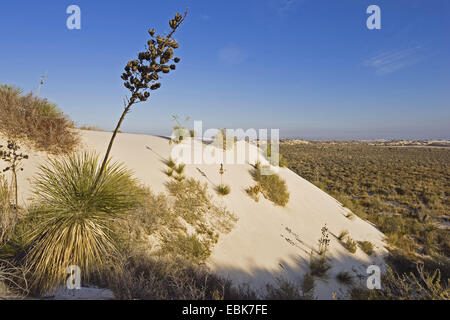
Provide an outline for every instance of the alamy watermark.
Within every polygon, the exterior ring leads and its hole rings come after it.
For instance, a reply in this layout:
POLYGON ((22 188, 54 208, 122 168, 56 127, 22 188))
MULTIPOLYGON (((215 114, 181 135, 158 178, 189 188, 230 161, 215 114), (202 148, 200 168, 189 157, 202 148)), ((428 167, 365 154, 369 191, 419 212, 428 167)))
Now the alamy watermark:
POLYGON ((246 163, 255 164, 260 161, 261 167, 261 174, 268 175, 278 172, 280 158, 279 153, 279 129, 257 129, 251 128, 246 130, 242 129, 221 129, 211 128, 204 131, 202 121, 194 121, 194 129, 190 131, 183 127, 176 127, 172 133, 171 140, 173 147, 171 151, 171 156, 173 160, 179 163, 190 164, 244 164, 246 163))

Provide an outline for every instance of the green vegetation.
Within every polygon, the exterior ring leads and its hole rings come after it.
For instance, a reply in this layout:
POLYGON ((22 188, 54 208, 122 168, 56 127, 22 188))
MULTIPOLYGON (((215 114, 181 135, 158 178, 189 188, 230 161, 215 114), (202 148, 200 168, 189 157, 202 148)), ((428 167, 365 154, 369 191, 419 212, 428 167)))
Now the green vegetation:
POLYGON ((275 204, 284 207, 288 203, 290 194, 288 193, 286 182, 278 174, 274 173, 270 174, 262 174, 262 170, 260 164, 256 163, 251 173, 254 179, 260 187, 260 191, 266 199, 270 200, 275 204))
POLYGON ((54 154, 63 154, 72 152, 77 145, 79 140, 77 134, 72 130, 73 124, 56 106, 44 99, 41 99, 31 94, 24 95, 21 89, 7 85, 0 85, 0 120, 0 132, 6 139, 14 142, 28 145, 38 151, 45 151, 54 154))
POLYGON ((280 144, 280 151, 289 162, 289 168, 336 198, 346 207, 359 216, 375 224, 385 234, 390 247, 391 256, 390 264, 398 274, 417 274, 417 270, 411 270, 410 265, 417 262, 424 263, 425 272, 434 273, 438 268, 442 271, 444 280, 450 278, 450 267, 447 259, 450 255, 450 230, 445 227, 450 209, 449 185, 450 167, 450 148, 418 147, 402 147, 373 145, 363 142, 314 142, 299 144, 286 142, 280 144))
POLYGON ((321 236, 318 241, 318 248, 317 253, 311 250, 310 259, 310 272, 311 276, 315 276, 324 279, 328 277, 327 273, 331 266, 327 254, 330 243, 328 227, 327 229, 326 223, 325 226, 321 228, 321 236))
POLYGON ((261 191, 261 187, 258 183, 257 185, 250 187, 247 188, 246 191, 249 196, 256 202, 260 201, 259 200, 259 195, 261 191))
POLYGON ((349 286, 353 284, 353 279, 352 275, 348 272, 340 272, 336 275, 336 279, 341 283, 349 286))
POLYGON ((345 244, 345 248, 351 253, 356 253, 357 249, 357 242, 353 240, 353 239, 348 236, 347 236, 345 244))
POLYGON ((364 252, 369 256, 373 254, 373 250, 374 250, 373 244, 369 241, 358 241, 358 243, 360 247, 363 251, 364 252))
POLYGON ((218 194, 223 196, 227 195, 231 192, 231 188, 227 185, 221 184, 217 186, 216 191, 218 194))
POLYGON ((347 236, 348 236, 349 232, 346 230, 342 230, 344 231, 341 231, 337 238, 339 239, 337 240, 344 241, 347 236))
POLYGON ((268 283, 266 286, 267 293, 264 299, 273 300, 311 300, 315 299, 314 295, 315 281, 313 277, 309 274, 306 274, 302 280, 300 286, 297 284, 280 277, 275 278, 275 284, 268 283))
POLYGON ((49 160, 49 165, 41 166, 35 182, 36 206, 31 213, 36 216, 37 222, 26 253, 26 263, 31 269, 31 286, 34 291, 43 292, 53 288, 64 280, 65 271, 69 265, 75 264, 87 273, 93 272, 109 261, 109 259, 116 251, 110 225, 111 220, 135 206, 137 189, 135 180, 131 178, 131 173, 121 165, 107 163, 106 169, 99 181, 95 184, 96 175, 99 169, 98 157, 94 155, 85 153, 71 156, 58 160, 49 160))

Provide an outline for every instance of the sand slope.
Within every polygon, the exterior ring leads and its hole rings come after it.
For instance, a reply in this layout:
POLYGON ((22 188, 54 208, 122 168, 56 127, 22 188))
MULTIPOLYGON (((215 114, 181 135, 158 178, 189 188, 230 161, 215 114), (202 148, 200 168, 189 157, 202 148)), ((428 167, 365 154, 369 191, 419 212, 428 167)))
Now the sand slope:
MULTIPOLYGON (((348 271, 355 275, 365 276, 367 266, 371 264, 383 265, 382 257, 385 253, 382 234, 371 224, 358 218, 351 220, 345 217, 348 211, 333 198, 293 172, 284 168, 279 171, 280 176, 285 179, 290 193, 290 201, 285 208, 278 207, 262 197, 257 203, 246 194, 245 189, 255 184, 250 174, 251 166, 247 164, 225 165, 224 183, 230 185, 232 191, 226 198, 218 197, 212 188, 220 182, 219 164, 188 164, 185 169, 186 175, 207 183, 216 201, 225 204, 239 219, 234 228, 229 234, 222 235, 208 262, 212 269, 237 282, 247 282, 257 289, 263 290, 266 283, 273 281, 275 277, 282 277, 298 283, 308 269, 309 257, 312 247, 316 248, 322 227, 326 222, 331 234, 330 257, 333 259, 328 281, 316 281, 316 297, 323 299, 331 299, 334 291, 340 296, 345 289, 336 282, 335 275, 341 271, 348 271), (350 254, 336 238, 342 230, 348 230, 351 237, 355 240, 368 240, 376 245, 376 254, 369 257, 359 248, 355 254, 350 254)), ((136 177, 157 192, 166 192, 164 184, 169 178, 165 175, 166 165, 162 162, 170 156, 171 147, 167 138, 145 135, 119 134, 112 150, 113 159, 125 163, 128 168, 134 171, 136 177)), ((31 180, 37 169, 37 165, 44 163, 47 157, 45 153, 30 152, 30 159, 25 162, 24 171, 19 174, 20 201, 27 202, 32 197, 31 180)), ((81 131, 82 141, 81 149, 97 151, 103 155, 111 134, 107 132, 81 131)), ((251 150, 255 147, 240 141, 251 150)), ((195 147, 202 147, 201 143, 196 142, 195 147)))

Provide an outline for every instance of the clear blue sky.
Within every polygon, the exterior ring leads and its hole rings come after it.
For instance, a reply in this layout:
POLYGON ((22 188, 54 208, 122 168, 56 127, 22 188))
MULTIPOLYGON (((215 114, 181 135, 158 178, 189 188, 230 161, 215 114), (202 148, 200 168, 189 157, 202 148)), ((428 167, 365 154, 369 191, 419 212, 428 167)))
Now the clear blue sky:
POLYGON ((387 1, 365 0, 262 0, 128 1, 86 0, 30 1, 17 0, 0 2, 0 82, 20 86, 26 91, 36 90, 42 73, 49 73, 40 95, 54 102, 79 124, 97 125, 111 130, 122 112, 122 102, 126 93, 120 75, 126 62, 143 49, 148 37, 146 30, 153 26, 159 31, 169 31, 168 20, 175 12, 190 8, 189 16, 176 37, 181 46, 176 53, 182 60, 177 70, 163 79, 161 88, 146 104, 138 104, 123 124, 123 131, 168 134, 172 125, 171 113, 203 121, 204 127, 253 128, 280 128, 282 136, 310 138, 433 138, 450 139, 450 0, 391 0, 387 1), (81 30, 67 30, 66 25, 66 8, 72 4, 80 5, 82 15, 81 30), (366 26, 366 9, 371 3, 381 7, 382 30, 368 30, 366 26))

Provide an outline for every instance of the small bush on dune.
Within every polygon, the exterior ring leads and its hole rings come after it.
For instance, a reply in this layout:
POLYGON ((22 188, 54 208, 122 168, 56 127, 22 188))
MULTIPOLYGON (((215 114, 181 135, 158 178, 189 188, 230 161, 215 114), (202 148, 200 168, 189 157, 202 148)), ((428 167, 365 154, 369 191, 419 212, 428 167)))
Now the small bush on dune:
POLYGON ((337 239, 341 241, 346 240, 344 239, 348 236, 349 232, 346 230, 342 230, 344 231, 341 231, 337 238, 339 238, 337 239))
POLYGON ((323 279, 327 278, 327 273, 331 266, 328 261, 328 258, 325 256, 316 256, 312 253, 310 256, 310 272, 312 276, 315 276, 323 279))
POLYGON ((171 169, 174 169, 176 167, 176 163, 174 162, 172 158, 170 158, 166 161, 166 165, 171 169))
POLYGON ((353 283, 353 278, 349 272, 346 272, 342 271, 344 272, 339 272, 336 277, 337 280, 341 283, 347 285, 352 285, 353 283))
POLYGON ((373 254, 374 248, 373 244, 369 241, 359 241, 358 243, 360 247, 363 251, 364 252, 369 256, 373 254))
POLYGON ((261 192, 264 196, 266 198, 271 201, 275 204, 284 207, 288 203, 290 195, 287 189, 286 182, 279 175, 274 173, 267 175, 262 174, 260 166, 257 163, 252 173, 254 179, 258 182, 261 187, 261 192))
POLYGON ((348 251, 352 253, 355 253, 357 249, 357 242, 352 239, 353 238, 347 237, 347 239, 345 243, 345 246, 348 251))
POLYGON ((253 186, 246 189, 247 194, 256 202, 260 201, 259 200, 259 195, 261 191, 261 187, 258 183, 258 185, 253 186))
POLYGON ((184 172, 185 166, 187 165, 183 164, 180 164, 174 168, 175 172, 179 175, 182 175, 184 172))
POLYGON ((32 147, 40 151, 44 151, 55 154, 67 153, 72 151, 78 143, 79 139, 76 133, 72 130, 73 122, 52 104, 31 94, 27 95, 23 95, 20 89, 3 84, 0 88, 0 121, 0 131, 7 139, 17 141, 23 141, 27 143, 32 147))
POLYGON ((180 233, 176 235, 165 239, 164 240, 160 252, 165 255, 169 254, 181 256, 188 260, 199 262, 203 261, 208 258, 211 253, 209 243, 208 241, 203 241, 196 235, 187 235, 180 233))
POLYGON ((220 184, 221 185, 217 186, 216 191, 218 194, 223 196, 227 195, 231 192, 231 188, 228 185, 220 184))
POLYGON ((103 175, 95 182, 99 168, 98 156, 85 153, 58 160, 50 160, 48 165, 41 166, 35 182, 35 194, 38 205, 36 209, 36 216, 39 220, 29 246, 26 251, 26 262, 31 268, 32 273, 31 284, 33 289, 42 292, 52 289, 63 281, 66 269, 71 265, 77 265, 87 274, 95 271, 116 253, 116 247, 111 229, 111 224, 117 216, 135 206, 137 189, 129 171, 119 164, 112 164, 108 162, 103 175))

